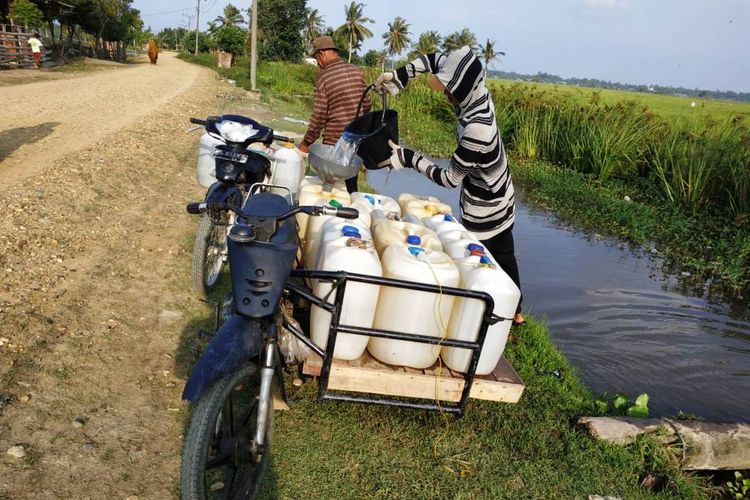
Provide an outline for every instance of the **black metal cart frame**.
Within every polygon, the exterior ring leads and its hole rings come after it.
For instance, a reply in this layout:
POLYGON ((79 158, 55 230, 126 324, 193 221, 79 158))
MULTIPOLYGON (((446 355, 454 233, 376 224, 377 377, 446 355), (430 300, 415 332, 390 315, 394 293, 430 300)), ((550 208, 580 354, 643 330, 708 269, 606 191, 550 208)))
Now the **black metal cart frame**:
POLYGON ((479 358, 489 326, 501 321, 509 321, 509 318, 501 318, 493 314, 494 302, 491 296, 485 292, 433 285, 352 273, 299 269, 292 272, 292 278, 301 278, 303 282, 320 281, 332 283, 332 290, 324 297, 316 297, 307 286, 289 281, 285 288, 292 294, 305 299, 330 313, 331 320, 328 340, 325 351, 318 346, 296 326, 285 322, 285 327, 323 360, 321 371, 318 382, 318 403, 328 400, 445 412, 453 414, 457 417, 462 416, 470 394, 479 358), (414 398, 405 398, 399 399, 373 394, 363 395, 332 390, 328 388, 336 340, 339 333, 351 334, 467 349, 473 352, 468 370, 464 375, 464 385, 460 399, 455 404, 436 402, 428 402, 414 398), (392 287, 482 301, 484 305, 482 320, 475 341, 465 341, 370 328, 357 327, 339 323, 348 281, 386 287, 392 287), (336 299, 331 303, 327 299, 334 294, 336 299))

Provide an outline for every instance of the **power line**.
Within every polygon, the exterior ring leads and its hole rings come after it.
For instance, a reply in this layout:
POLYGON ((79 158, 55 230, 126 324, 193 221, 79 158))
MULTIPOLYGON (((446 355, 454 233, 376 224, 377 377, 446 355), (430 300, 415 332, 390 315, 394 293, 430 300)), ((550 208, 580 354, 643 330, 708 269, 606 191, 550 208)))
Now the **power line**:
POLYGON ((159 12, 146 14, 141 14, 141 17, 154 16, 168 14, 181 12, 189 10, 193 10, 193 7, 189 7, 187 8, 179 9, 168 11, 159 12))

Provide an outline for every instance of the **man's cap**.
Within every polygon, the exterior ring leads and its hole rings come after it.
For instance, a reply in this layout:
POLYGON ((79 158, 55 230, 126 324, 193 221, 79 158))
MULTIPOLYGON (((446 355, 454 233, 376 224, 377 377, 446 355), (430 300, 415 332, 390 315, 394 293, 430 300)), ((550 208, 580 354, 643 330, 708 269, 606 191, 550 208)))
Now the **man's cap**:
POLYGON ((320 36, 312 41, 312 48, 310 52, 311 57, 315 55, 318 51, 325 50, 337 50, 337 48, 330 36, 320 36))

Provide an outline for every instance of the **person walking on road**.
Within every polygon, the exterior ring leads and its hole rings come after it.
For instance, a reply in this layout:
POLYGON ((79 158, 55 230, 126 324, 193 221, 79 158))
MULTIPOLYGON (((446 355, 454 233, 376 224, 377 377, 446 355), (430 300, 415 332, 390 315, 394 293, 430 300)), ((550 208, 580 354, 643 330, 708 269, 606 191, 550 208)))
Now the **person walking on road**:
MULTIPOLYGON (((312 41, 312 55, 321 69, 315 78, 314 106, 308 129, 299 147, 301 153, 307 153, 309 146, 317 140, 323 131, 323 145, 335 145, 349 123, 355 118, 359 101, 366 88, 363 72, 354 65, 345 62, 339 57, 335 44, 330 36, 322 36, 312 41)), ((347 190, 351 193, 357 190, 357 175, 346 180, 347 190)), ((370 96, 366 96, 363 105, 363 112, 369 112, 371 104, 370 96)))
MULTIPOLYGON (((444 93, 453 106, 456 114, 458 145, 446 169, 434 164, 418 153, 391 142, 391 165, 394 169, 413 168, 440 186, 454 188, 461 184, 460 206, 462 224, 478 238, 516 285, 521 288, 512 232, 515 219, 514 190, 503 143, 497 126, 492 98, 485 85, 482 64, 470 48, 466 46, 446 54, 436 52, 424 55, 404 66, 378 76, 374 90, 395 95, 413 79, 424 73, 432 73, 428 86, 444 93)), ((513 321, 514 325, 525 324, 519 301, 513 321)))
POLYGON ((28 39, 27 43, 31 46, 32 51, 34 59, 34 65, 35 69, 40 69, 42 56, 43 44, 39 33, 34 33, 32 37, 28 39))

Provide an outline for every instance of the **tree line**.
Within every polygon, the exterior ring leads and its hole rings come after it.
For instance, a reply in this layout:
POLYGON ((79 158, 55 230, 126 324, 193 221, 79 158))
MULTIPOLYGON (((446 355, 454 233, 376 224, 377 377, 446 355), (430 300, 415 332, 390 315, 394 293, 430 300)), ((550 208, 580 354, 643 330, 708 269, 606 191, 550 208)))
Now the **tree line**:
MULTIPOLYGON (((374 36, 367 25, 375 22, 364 14, 365 5, 354 1, 344 6, 344 18, 340 25, 328 26, 318 9, 308 8, 306 0, 263 0, 258 3, 258 41, 259 57, 264 60, 300 62, 310 47, 312 40, 323 35, 330 35, 336 45, 349 62, 361 65, 385 67, 388 62, 394 67, 403 54, 410 60, 420 55, 439 50, 448 51, 468 45, 484 59, 486 68, 504 52, 497 51, 495 42, 489 39, 483 44, 479 44, 476 35, 467 27, 444 36, 436 31, 423 32, 413 41, 408 20, 398 16, 388 24, 388 30, 381 35, 384 47, 380 50, 374 49, 362 54, 363 43, 374 36)), ((208 29, 198 34, 198 51, 205 52, 219 50, 239 55, 249 53, 249 30, 244 16, 250 14, 229 3, 221 15, 209 23, 208 29)), ((176 50, 188 50, 194 42, 196 32, 181 28, 165 28, 156 35, 161 47, 176 50)))
POLYGON ((109 53, 114 46, 116 59, 125 60, 125 47, 131 44, 143 43, 144 34, 143 23, 139 11, 131 6, 133 0, 67 0, 63 1, 49 0, 14 0, 8 5, 7 14, 3 11, 3 21, 12 20, 16 23, 37 29, 46 26, 51 34, 48 47, 58 58, 65 59, 74 39, 82 34, 90 35, 94 40, 94 50, 97 56, 102 57, 105 50, 109 53))

